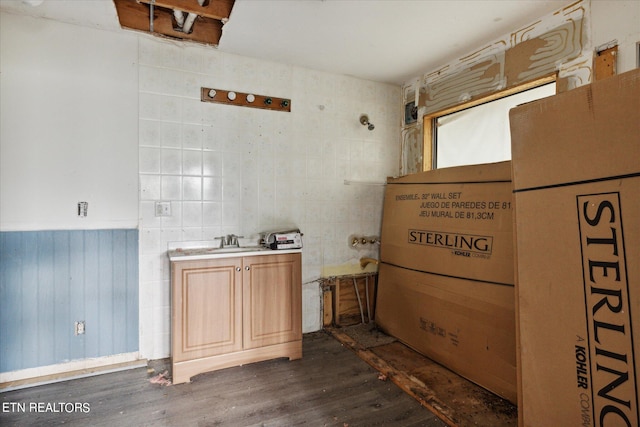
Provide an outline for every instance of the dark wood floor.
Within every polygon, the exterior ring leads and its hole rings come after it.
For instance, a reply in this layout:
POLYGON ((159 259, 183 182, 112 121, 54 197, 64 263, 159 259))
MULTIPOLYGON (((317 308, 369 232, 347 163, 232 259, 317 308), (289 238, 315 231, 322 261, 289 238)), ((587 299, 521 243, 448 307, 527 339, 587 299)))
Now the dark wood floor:
POLYGON ((193 378, 191 383, 172 386, 164 386, 149 383, 151 373, 142 368, 7 392, 0 395, 0 426, 24 425, 107 426, 288 426, 298 425, 319 426, 445 426, 442 421, 391 382, 379 379, 378 372, 325 332, 305 334, 303 342, 303 359, 297 361, 275 360, 200 375, 193 378), (89 413, 78 412, 64 413, 72 406, 59 404, 63 403, 87 404, 89 413), (40 410, 60 410, 56 413, 29 411, 34 405, 41 404, 40 410), (21 413, 18 404, 24 404, 25 412, 21 413))

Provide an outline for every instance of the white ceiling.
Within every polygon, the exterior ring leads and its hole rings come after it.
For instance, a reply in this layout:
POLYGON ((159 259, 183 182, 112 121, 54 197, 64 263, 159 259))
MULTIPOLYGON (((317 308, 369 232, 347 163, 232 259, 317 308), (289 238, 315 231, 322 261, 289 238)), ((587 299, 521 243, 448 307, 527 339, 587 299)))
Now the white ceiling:
MULTIPOLYGON (((387 83, 400 84, 446 64, 571 3, 567 0, 237 0, 229 21, 224 27, 219 49, 231 53, 387 83)), ((0 0, 0 10, 24 14, 113 31, 128 31, 120 28, 113 0, 0 0)))

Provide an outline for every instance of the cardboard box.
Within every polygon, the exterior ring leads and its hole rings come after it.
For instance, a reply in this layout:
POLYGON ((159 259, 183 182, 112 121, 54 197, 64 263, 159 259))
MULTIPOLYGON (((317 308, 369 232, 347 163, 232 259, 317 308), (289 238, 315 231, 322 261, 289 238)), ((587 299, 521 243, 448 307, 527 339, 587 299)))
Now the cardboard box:
POLYGON ((476 383, 513 402, 516 398, 515 312, 511 168, 510 161, 492 164, 440 169, 389 180, 386 187, 381 240, 381 255, 376 312, 376 321, 382 329, 414 349, 476 383))
POLYGON ((640 183, 640 69, 548 98, 518 107, 511 111, 512 161, 514 182, 517 266, 517 300, 519 359, 518 368, 520 426, 639 426, 640 422, 638 404, 640 357, 640 183))

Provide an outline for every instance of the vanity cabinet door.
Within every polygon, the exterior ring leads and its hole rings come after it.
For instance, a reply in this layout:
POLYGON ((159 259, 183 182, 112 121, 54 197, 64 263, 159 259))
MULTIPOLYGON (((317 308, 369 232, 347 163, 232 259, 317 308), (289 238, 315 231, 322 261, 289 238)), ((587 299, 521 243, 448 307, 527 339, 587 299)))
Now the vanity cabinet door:
POLYGON ((172 263, 172 355, 174 362, 189 360, 242 350, 242 258, 225 258, 172 263))
POLYGON ((243 258, 243 295, 244 305, 243 310, 244 348, 255 348, 275 344, 288 342, 302 339, 301 292, 301 253, 247 257, 243 258))

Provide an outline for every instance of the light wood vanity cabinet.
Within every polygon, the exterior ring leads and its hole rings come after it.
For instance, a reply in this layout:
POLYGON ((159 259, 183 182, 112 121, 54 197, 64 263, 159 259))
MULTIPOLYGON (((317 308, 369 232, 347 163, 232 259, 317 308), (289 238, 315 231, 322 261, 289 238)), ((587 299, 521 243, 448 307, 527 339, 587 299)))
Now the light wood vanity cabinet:
POLYGON ((238 365, 282 357, 292 360, 302 358, 301 281, 301 253, 288 253, 284 254, 253 255, 238 257, 172 261, 172 360, 174 384, 187 382, 196 374, 238 365))

